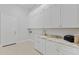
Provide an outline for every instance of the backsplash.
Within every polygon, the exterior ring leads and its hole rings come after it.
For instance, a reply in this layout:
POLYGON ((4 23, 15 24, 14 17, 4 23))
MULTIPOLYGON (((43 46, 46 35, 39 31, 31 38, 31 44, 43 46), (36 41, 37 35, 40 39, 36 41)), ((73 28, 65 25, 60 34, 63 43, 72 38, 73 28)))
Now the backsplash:
POLYGON ((63 29, 59 28, 48 28, 44 29, 40 28, 41 29, 32 29, 32 32, 35 32, 32 34, 35 34, 39 36, 40 34, 41 36, 44 30, 45 30, 47 34, 52 35, 62 35, 60 36, 68 35, 72 35, 79 34, 79 29, 75 28, 76 29, 70 28, 61 28, 63 29))
POLYGON ((70 35, 79 34, 79 29, 73 29, 67 28, 69 29, 65 28, 60 29, 62 28, 49 28, 45 29, 39 28, 31 28, 32 33, 27 32, 29 33, 29 40, 33 42, 34 42, 35 38, 37 37, 38 38, 43 35, 44 30, 46 33, 46 34, 55 36, 56 37, 64 37, 64 35, 70 35))
POLYGON ((75 29, 71 28, 72 29, 68 28, 69 29, 65 28, 61 28, 63 29, 57 28, 59 29, 46 29, 46 31, 48 34, 57 35, 62 35, 60 36, 68 35, 72 35, 79 34, 79 29, 75 29))

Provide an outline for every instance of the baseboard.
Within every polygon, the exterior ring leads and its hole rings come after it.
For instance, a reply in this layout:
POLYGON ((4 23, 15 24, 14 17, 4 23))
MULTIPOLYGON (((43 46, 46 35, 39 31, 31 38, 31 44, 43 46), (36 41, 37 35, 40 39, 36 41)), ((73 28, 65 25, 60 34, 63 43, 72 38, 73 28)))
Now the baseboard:
POLYGON ((24 42, 32 42, 27 39, 25 40, 21 40, 8 44, 10 43, 6 44, 8 43, 4 44, 1 44, 0 47, 5 47, 13 45, 24 42))
POLYGON ((11 46, 16 44, 17 43, 12 43, 10 44, 4 45, 1 47, 6 47, 11 46))
POLYGON ((25 40, 16 41, 16 43, 28 42, 34 42, 32 41, 31 41, 27 39, 25 40))

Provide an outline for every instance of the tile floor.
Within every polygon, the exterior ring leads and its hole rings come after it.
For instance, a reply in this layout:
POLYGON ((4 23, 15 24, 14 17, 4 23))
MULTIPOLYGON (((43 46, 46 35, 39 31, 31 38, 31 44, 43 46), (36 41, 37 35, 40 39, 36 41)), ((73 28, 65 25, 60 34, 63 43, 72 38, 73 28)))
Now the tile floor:
POLYGON ((9 46, 5 47, 0 47, 0 55, 38 55, 40 54, 36 51, 35 50, 32 43, 30 42, 23 42, 21 43, 16 43, 16 45, 9 46))

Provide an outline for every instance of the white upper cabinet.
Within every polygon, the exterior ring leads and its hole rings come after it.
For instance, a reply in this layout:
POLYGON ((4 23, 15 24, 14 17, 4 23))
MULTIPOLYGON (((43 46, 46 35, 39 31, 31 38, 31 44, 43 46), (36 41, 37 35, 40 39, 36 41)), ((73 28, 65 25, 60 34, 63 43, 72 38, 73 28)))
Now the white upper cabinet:
POLYGON ((29 28, 43 28, 43 23, 41 22, 43 22, 41 18, 42 17, 40 13, 36 13, 38 14, 30 15, 29 18, 29 28))
POLYGON ((31 13, 31 15, 29 17, 29 24, 30 26, 28 27, 33 28, 79 28, 79 19, 78 21, 79 17, 79 5, 71 4, 64 4, 60 5, 56 4, 58 5, 54 4, 52 5, 44 5, 43 7, 39 7, 36 11, 36 12, 31 13))
POLYGON ((42 5, 36 9, 29 14, 29 28, 43 28, 44 24, 45 21, 44 21, 42 17, 43 17, 42 14, 44 9, 45 9, 49 6, 45 5, 42 5))
POLYGON ((40 7, 32 13, 30 14, 29 19, 29 27, 32 28, 58 28, 60 23, 60 9, 59 5, 45 5, 42 7, 40 7))
POLYGON ((58 28, 60 25, 60 9, 59 5, 49 5, 49 7, 47 9, 43 10, 42 15, 44 16, 40 19, 43 20, 44 28, 58 28))
POLYGON ((77 19, 77 6, 73 4, 64 4, 66 5, 61 5, 61 9, 60 7, 61 11, 60 13, 62 14, 60 14, 61 18, 62 27, 65 28, 75 28, 79 27, 77 19))
POLYGON ((79 3, 77 6, 77 26, 79 29, 79 3))

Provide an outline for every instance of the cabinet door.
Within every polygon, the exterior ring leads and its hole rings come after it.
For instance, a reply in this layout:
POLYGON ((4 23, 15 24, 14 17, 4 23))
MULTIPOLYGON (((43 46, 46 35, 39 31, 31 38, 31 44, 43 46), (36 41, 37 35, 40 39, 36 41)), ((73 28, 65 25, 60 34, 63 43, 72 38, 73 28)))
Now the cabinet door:
POLYGON ((45 39, 40 38, 36 38, 38 39, 35 39, 35 49, 37 49, 41 54, 45 54, 45 39))
POLYGON ((77 26, 79 29, 79 4, 77 4, 77 26))
POLYGON ((45 56, 46 52, 46 39, 43 39, 42 37, 42 52, 45 56))
POLYGON ((57 46, 59 45, 57 43, 49 41, 46 41, 46 55, 58 55, 59 53, 57 49, 58 49, 57 46))
POLYGON ((38 50, 42 55, 42 49, 43 51, 42 44, 42 40, 40 38, 36 37, 35 38, 35 49, 38 50))
POLYGON ((43 10, 42 14, 42 18, 41 19, 43 20, 44 28, 58 28, 60 25, 60 6, 58 5, 48 5, 48 8, 44 10, 43 10))
POLYGON ((41 5, 32 12, 29 14, 29 27, 32 28, 43 28, 43 23, 46 21, 43 22, 42 16, 43 10, 47 8, 48 5, 44 4, 42 5, 41 5))
POLYGON ((77 19, 77 6, 73 4, 74 5, 70 4, 64 4, 66 5, 61 5, 61 19, 62 27, 65 28, 76 28, 78 26, 77 19))
POLYGON ((65 45, 63 44, 59 44, 58 47, 59 45, 59 49, 58 50, 61 54, 66 55, 79 55, 79 48, 74 47, 65 45))
POLYGON ((37 14, 39 13, 29 16, 29 28, 43 28, 43 26, 42 23, 43 25, 41 18, 41 14, 37 14))

